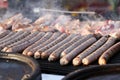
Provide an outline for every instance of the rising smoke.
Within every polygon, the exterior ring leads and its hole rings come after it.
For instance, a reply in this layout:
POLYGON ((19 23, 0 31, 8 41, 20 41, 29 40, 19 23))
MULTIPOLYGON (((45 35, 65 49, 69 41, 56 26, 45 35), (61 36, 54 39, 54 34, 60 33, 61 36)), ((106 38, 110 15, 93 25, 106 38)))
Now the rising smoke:
POLYGON ((10 5, 9 6, 8 10, 7 10, 5 15, 4 15, 2 19, 5 19, 17 13, 22 13, 24 16, 34 20, 39 17, 44 15, 48 13, 51 14, 55 15, 53 16, 57 16, 61 14, 63 13, 58 13, 46 11, 41 10, 43 11, 40 10, 43 9, 49 9, 60 10, 64 10, 61 6, 61 4, 62 0, 19 0, 22 1, 18 3, 16 2, 14 1, 16 0, 8 0, 10 5))

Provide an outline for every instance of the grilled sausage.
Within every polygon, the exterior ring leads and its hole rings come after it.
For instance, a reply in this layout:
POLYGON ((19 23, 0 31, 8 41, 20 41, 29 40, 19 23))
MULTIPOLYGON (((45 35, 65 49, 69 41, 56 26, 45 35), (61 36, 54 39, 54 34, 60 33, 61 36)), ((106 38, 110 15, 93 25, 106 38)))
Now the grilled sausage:
MULTIPOLYGON (((27 54, 29 50, 37 46, 42 44, 43 43, 52 36, 53 33, 49 32, 47 32, 42 38, 30 46, 26 48, 23 52, 23 54, 24 54, 28 55, 29 54, 27 54)), ((31 55, 29 55, 29 56, 30 56, 31 55)))
POLYGON ((62 34, 55 40, 42 48, 41 48, 37 51, 35 53, 34 57, 36 58, 40 58, 41 52, 42 52, 50 48, 63 40, 68 36, 66 35, 68 34, 64 33, 62 34))
POLYGON ((14 32, 10 32, 9 34, 4 37, 0 39, 0 43, 4 41, 16 33, 14 32))
POLYGON ((11 26, 16 19, 21 18, 24 16, 20 13, 19 13, 17 14, 16 14, 13 16, 5 20, 3 23, 8 24, 6 25, 11 26))
POLYGON ((38 34, 38 32, 36 32, 29 34, 29 35, 22 39, 16 42, 5 47, 3 51, 6 51, 8 48, 19 45, 32 38, 38 34))
POLYGON ((103 45, 91 54, 86 57, 82 60, 82 63, 85 65, 87 65, 91 63, 96 60, 99 56, 109 48, 116 42, 116 38, 110 37, 104 45, 103 45))
POLYGON ((85 41, 94 36, 95 35, 89 34, 91 35, 88 35, 82 38, 76 42, 66 49, 61 53, 61 56, 63 56, 67 54, 75 48, 85 41))
POLYGON ((72 39, 73 39, 74 36, 75 38, 75 34, 72 34, 70 35, 66 38, 54 46, 47 50, 41 53, 41 58, 44 59, 48 58, 51 53, 61 46, 68 42, 72 39))
POLYGON ((40 32, 40 33, 36 35, 36 36, 29 40, 24 42, 25 43, 23 43, 19 45, 14 46, 8 49, 6 52, 20 52, 25 49, 25 48, 29 46, 37 41, 42 38, 45 33, 44 32, 40 32))
POLYGON ((4 37, 10 33, 10 31, 8 30, 3 31, 0 35, 0 39, 4 37))
POLYGON ((32 24, 39 24, 46 23, 44 22, 49 20, 50 21, 53 16, 50 14, 46 14, 48 15, 45 15, 41 17, 40 17, 32 24))
POLYGON ((36 51, 41 48, 45 46, 53 41, 62 34, 59 32, 57 32, 53 34, 52 37, 40 45, 38 45, 38 46, 34 48, 29 50, 28 53, 29 56, 34 55, 35 51, 36 51))
POLYGON ((23 33, 22 31, 18 31, 20 32, 16 32, 16 33, 5 40, 0 42, 0 45, 9 41, 10 40, 12 40, 23 33))
POLYGON ((74 49, 69 53, 65 56, 60 59, 60 64, 62 65, 66 65, 71 61, 73 61, 71 60, 75 57, 81 52, 87 48, 95 42, 98 40, 94 37, 93 37, 84 42, 80 45, 74 49))
POLYGON ((65 43, 65 44, 54 51, 52 52, 48 59, 49 61, 53 61, 59 59, 60 57, 61 52, 74 43, 80 39, 81 39, 82 36, 80 35, 76 35, 76 36, 72 38, 74 39, 72 39, 67 43, 65 43))
POLYGON ((3 50, 5 53, 6 49, 7 48, 4 48, 6 46, 16 42, 22 39, 31 33, 29 32, 22 32, 24 33, 20 35, 15 38, 14 38, 11 40, 7 41, 7 42, 2 44, 1 46, 0 44, 0 48, 3 48, 2 52, 3 50))
POLYGON ((109 59, 110 58, 116 53, 120 51, 120 42, 117 43, 112 46, 101 55, 98 61, 99 64, 101 65, 105 65, 109 59))
POLYGON ((82 62, 83 57, 84 58, 93 52, 100 47, 106 42, 108 38, 104 36, 104 37, 101 38, 96 42, 84 51, 78 55, 78 56, 74 58, 72 62, 74 66, 77 66, 81 64, 82 62))

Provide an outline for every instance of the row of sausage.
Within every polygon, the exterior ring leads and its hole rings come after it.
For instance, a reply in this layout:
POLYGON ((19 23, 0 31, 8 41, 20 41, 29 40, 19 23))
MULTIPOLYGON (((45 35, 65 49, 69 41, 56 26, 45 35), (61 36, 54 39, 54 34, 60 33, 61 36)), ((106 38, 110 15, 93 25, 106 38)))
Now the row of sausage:
POLYGON ((101 36, 97 34, 91 34, 83 36, 82 36, 79 34, 69 34, 58 32, 35 32, 23 31, 13 32, 7 30, 0 34, 0 50, 3 52, 7 52, 22 53, 22 54, 27 56, 31 56, 37 59, 41 58, 42 59, 47 59, 52 62, 53 61, 60 60, 60 64, 62 65, 66 65, 72 62, 73 66, 77 66, 83 63, 84 65, 88 65, 98 59, 98 63, 101 65, 106 64, 110 57, 114 54, 120 51, 120 43, 117 38, 109 36, 101 36))

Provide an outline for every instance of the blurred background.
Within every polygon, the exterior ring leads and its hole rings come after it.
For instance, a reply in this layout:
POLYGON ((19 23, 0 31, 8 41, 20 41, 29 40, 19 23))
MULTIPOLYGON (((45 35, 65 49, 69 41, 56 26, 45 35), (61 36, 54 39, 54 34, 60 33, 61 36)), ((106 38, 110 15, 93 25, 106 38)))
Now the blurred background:
MULTIPOLYGON (((0 0, 0 17, 4 16, 5 14, 10 15, 14 14, 15 13, 21 12, 22 13, 26 16, 30 18, 34 18, 33 19, 38 17, 39 16, 44 12, 39 10, 42 8, 47 9, 61 10, 70 11, 92 11, 97 13, 95 14, 98 14, 102 16, 106 19, 120 20, 120 0, 0 0)), ((81 18, 81 14, 78 14, 74 13, 76 14, 69 14, 75 17, 77 16, 77 17, 81 18)), ((82 14, 82 15, 86 15, 84 14, 82 14)))

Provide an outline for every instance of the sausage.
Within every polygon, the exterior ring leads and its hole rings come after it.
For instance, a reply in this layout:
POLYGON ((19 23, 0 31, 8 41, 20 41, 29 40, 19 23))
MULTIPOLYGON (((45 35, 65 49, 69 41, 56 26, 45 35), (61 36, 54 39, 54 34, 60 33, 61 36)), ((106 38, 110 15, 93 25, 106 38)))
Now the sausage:
POLYGON ((92 34, 88 35, 82 38, 67 48, 61 53, 61 56, 65 56, 67 54, 75 48, 85 41, 94 36, 95 35, 92 34))
POLYGON ((3 48, 2 52, 3 50, 5 53, 6 49, 6 47, 4 50, 3 46, 4 47, 11 44, 16 42, 22 39, 31 33, 29 32, 22 32, 24 33, 20 35, 15 38, 14 38, 11 40, 7 41, 7 42, 2 44, 1 46, 0 44, 0 48, 3 48))
POLYGON ((8 30, 3 31, 0 35, 0 39, 4 37, 10 33, 10 31, 8 30))
POLYGON ((94 36, 97 38, 95 39, 99 39, 103 36, 99 33, 95 33, 94 36))
POLYGON ((19 14, 16 14, 13 16, 5 20, 3 23, 8 24, 6 25, 11 26, 16 19, 20 17, 20 18, 23 17, 21 13, 17 13, 19 14))
POLYGON ((40 45, 38 45, 38 46, 34 48, 29 50, 28 53, 28 55, 31 55, 29 56, 34 55, 35 51, 36 51, 41 48, 45 46, 53 41, 62 34, 59 32, 55 32, 50 39, 49 39, 40 45))
POLYGON ((8 48, 19 45, 32 38, 38 34, 38 32, 36 32, 29 34, 29 35, 22 39, 16 42, 5 47, 3 51, 6 51, 8 48))
POLYGON ((41 24, 46 22, 44 21, 50 21, 53 16, 50 14, 46 14, 48 15, 45 15, 41 17, 40 17, 32 24, 41 24))
POLYGON ((96 60, 99 56, 109 48, 116 42, 116 38, 111 37, 109 38, 108 38, 107 42, 104 44, 99 48, 95 51, 83 59, 82 62, 84 65, 87 65, 91 63, 96 60))
POLYGON ((44 32, 40 32, 40 33, 36 35, 36 36, 29 40, 24 42, 25 43, 23 43, 19 45, 14 46, 8 49, 6 52, 20 52, 24 50, 24 49, 37 41, 43 37, 44 34, 45 36, 45 33, 44 32))
POLYGON ((16 33, 14 32, 10 32, 9 34, 4 37, 0 39, 0 43, 7 39, 16 33))
POLYGON ((118 39, 119 41, 120 39, 120 31, 118 29, 118 31, 111 34, 109 35, 111 36, 118 39))
POLYGON ((48 59, 49 61, 53 61, 59 59, 62 51, 66 49, 66 48, 70 46, 77 41, 83 37, 80 35, 75 35, 77 36, 73 37, 73 39, 72 39, 68 42, 64 44, 62 45, 64 46, 59 47, 59 48, 52 52, 48 59))
POLYGON ((41 58, 44 59, 48 58, 51 53, 61 46, 68 42, 72 39, 73 39, 74 36, 75 38, 75 34, 72 34, 70 35, 66 38, 54 46, 45 51, 41 53, 41 58))
POLYGON ((0 42, 0 45, 9 41, 10 40, 12 40, 23 33, 24 32, 20 31, 18 32, 17 32, 8 38, 3 41, 0 42))
POLYGON ((120 42, 119 42, 115 44, 105 51, 100 57, 98 61, 99 64, 101 65, 105 65, 109 59, 110 58, 116 53, 120 51, 120 42))
POLYGON ((29 55, 26 53, 31 49, 43 43, 52 36, 53 33, 49 32, 47 32, 42 38, 30 46, 28 46, 23 52, 23 54, 29 55))
POLYGON ((29 24, 19 24, 19 27, 14 29, 14 31, 32 31, 34 27, 33 25, 29 24))
POLYGON ((119 30, 116 34, 116 38, 120 40, 120 32, 119 30))
POLYGON ((62 65, 66 65, 71 61, 73 61, 71 60, 75 57, 81 52, 87 48, 95 42, 98 40, 94 37, 93 37, 84 42, 80 45, 78 46, 70 52, 65 56, 60 59, 60 64, 62 65))
POLYGON ((72 62, 74 66, 77 66, 81 64, 82 62, 83 57, 84 58, 93 52, 97 49, 99 48, 107 41, 108 37, 104 36, 103 37, 99 39, 99 40, 89 47, 84 51, 78 55, 78 56, 74 58, 72 62))
POLYGON ((63 40, 68 36, 66 35, 68 34, 64 33, 62 34, 55 40, 42 48, 41 48, 35 52, 34 58, 40 58, 41 52, 42 52, 50 48, 63 40))

